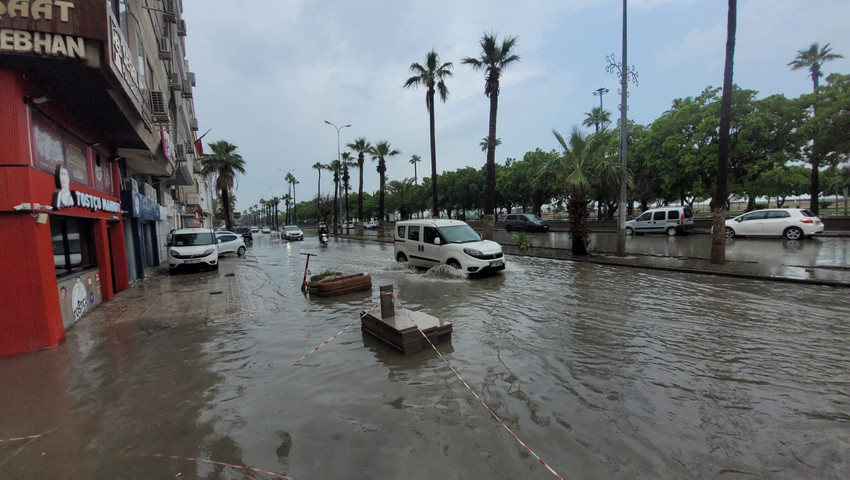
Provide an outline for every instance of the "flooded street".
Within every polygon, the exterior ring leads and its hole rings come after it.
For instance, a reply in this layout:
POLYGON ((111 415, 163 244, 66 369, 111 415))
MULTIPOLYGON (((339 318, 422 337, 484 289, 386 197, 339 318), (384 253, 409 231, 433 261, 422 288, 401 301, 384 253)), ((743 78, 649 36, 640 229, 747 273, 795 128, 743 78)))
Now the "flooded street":
MULTIPOLYGON (((159 479, 275 478, 274 473, 295 479, 556 479, 487 412, 432 349, 404 356, 360 332, 359 314, 378 303, 378 286, 392 284, 399 298, 395 314, 418 309, 454 324, 451 343, 436 345, 467 383, 529 448, 565 479, 796 478, 840 479, 850 471, 850 302, 844 289, 635 269, 528 257, 509 257, 504 273, 469 281, 442 267, 422 273, 393 261, 393 244, 332 239, 329 247, 320 249, 315 238, 293 243, 271 242, 261 235, 244 258, 223 257, 219 271, 152 278, 95 310, 68 332, 68 342, 53 350, 0 359, 0 478, 159 479), (318 253, 310 261, 310 271, 370 272, 373 291, 328 298, 305 297, 300 290, 306 257, 303 252, 318 253)), ((646 236, 629 240, 669 245, 666 238, 646 236)))

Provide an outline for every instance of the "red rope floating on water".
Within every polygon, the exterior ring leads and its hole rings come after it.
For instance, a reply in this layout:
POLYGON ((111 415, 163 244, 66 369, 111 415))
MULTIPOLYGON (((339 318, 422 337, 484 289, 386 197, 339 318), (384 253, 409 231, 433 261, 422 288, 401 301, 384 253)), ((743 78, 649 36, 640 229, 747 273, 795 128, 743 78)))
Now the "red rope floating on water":
POLYGON ((367 315, 376 309, 380 305, 376 304, 367 312, 361 315, 359 319, 347 325, 341 330, 336 334, 331 337, 294 362, 292 365, 296 365, 316 351, 323 346, 328 344, 346 331, 346 330, 359 321, 366 315, 367 315))
POLYGON ((515 434, 507 425, 468 384, 452 365, 436 347, 413 319, 409 312, 399 300, 398 295, 387 292, 386 294, 391 296, 395 300, 430 346, 439 357, 450 369, 466 388, 502 427, 530 454, 534 457, 550 472, 560 480, 564 478, 559 474, 515 434))
POLYGON ((151 454, 149 455, 158 458, 165 458, 184 461, 188 461, 198 463, 204 463, 231 468, 236 470, 254 472, 271 476, 274 478, 288 480, 294 480, 292 478, 282 474, 266 470, 254 468, 246 466, 227 463, 201 458, 179 457, 179 456, 159 454, 151 454))

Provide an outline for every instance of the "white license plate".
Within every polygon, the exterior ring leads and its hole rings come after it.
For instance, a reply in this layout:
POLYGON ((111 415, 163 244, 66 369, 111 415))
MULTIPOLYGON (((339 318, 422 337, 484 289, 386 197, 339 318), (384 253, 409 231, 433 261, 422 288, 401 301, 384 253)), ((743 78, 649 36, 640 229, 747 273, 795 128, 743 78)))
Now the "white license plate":
POLYGON ((186 260, 185 259, 184 264, 193 264, 200 263, 200 260, 196 259, 192 259, 190 260, 186 260))
POLYGON ((503 265, 505 265, 504 264, 503 260, 498 260, 496 261, 492 261, 489 266, 492 267, 499 267, 503 265))

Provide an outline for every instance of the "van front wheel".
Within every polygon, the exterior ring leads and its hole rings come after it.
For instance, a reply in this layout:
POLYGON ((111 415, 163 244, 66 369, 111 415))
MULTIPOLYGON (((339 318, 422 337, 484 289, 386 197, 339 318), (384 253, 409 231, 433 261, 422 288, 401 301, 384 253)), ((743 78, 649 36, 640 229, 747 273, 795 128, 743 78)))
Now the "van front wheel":
POLYGON ((460 264, 457 260, 453 259, 450 259, 446 262, 447 266, 448 266, 454 269, 461 269, 461 265, 460 264))

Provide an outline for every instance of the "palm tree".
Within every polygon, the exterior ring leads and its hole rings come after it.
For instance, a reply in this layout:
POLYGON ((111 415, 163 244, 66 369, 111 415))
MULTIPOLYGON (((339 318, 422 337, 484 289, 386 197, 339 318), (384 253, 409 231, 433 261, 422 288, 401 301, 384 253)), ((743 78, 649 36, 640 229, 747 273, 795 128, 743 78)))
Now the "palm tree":
POLYGON ((326 166, 319 162, 317 162, 311 167, 319 172, 318 173, 317 196, 317 207, 318 205, 319 200, 321 197, 321 171, 326 168, 324 167, 326 166))
POLYGON ((201 157, 202 175, 206 178, 213 178, 216 189, 220 191, 225 218, 226 229, 231 232, 233 224, 231 218, 232 207, 230 199, 230 191, 238 182, 238 174, 245 174, 245 162, 236 151, 237 147, 224 140, 220 140, 209 144, 212 153, 201 157))
POLYGON ((426 56, 426 61, 424 66, 418 63, 410 64, 410 70, 414 75, 406 80, 404 87, 408 88, 422 85, 426 87, 426 108, 429 114, 431 162, 432 208, 432 217, 437 218, 439 213, 437 191, 437 171, 436 162, 435 129, 434 100, 435 92, 439 92, 441 101, 445 103, 449 93, 444 79, 452 76, 452 62, 441 63, 438 55, 433 49, 426 56))
POLYGON ((737 12, 737 0, 728 0, 727 31, 723 85, 719 118, 718 149, 718 162, 714 203, 713 224, 710 257, 710 262, 714 264, 725 264, 725 230, 727 187, 727 177, 731 138, 730 136, 733 87, 733 65, 736 36, 737 12))
POLYGON ((591 126, 595 126, 595 131, 599 133, 600 127, 604 128, 606 122, 609 123, 611 122, 610 117, 610 112, 607 111, 599 107, 595 107, 589 112, 584 112, 587 117, 583 122, 582 125, 590 127, 591 126))
POLYGON ((336 231, 339 220, 338 214, 340 210, 337 208, 339 197, 339 188, 341 177, 342 164, 339 159, 334 159, 325 167, 329 170, 333 172, 334 190, 333 213, 333 234, 336 235, 341 232, 336 231))
POLYGON ((379 141, 371 148, 370 153, 374 160, 378 160, 377 171, 380 177, 379 187, 378 238, 384 238, 385 195, 386 173, 386 157, 394 156, 400 154, 400 151, 392 148, 389 142, 385 141, 379 141))
POLYGON ((357 153, 357 163, 359 171, 358 205, 358 224, 357 231, 358 235, 363 235, 363 224, 364 220, 363 215, 363 171, 365 160, 365 154, 370 152, 372 147, 370 143, 365 138, 361 137, 354 140, 354 142, 347 144, 347 147, 357 153))
POLYGON ((346 234, 350 234, 349 219, 350 221, 349 210, 349 203, 348 198, 350 177, 348 169, 357 165, 352 157, 350 152, 343 152, 341 155, 341 164, 343 171, 342 181, 345 198, 345 208, 346 234))
MULTIPOLYGON (((483 138, 479 145, 480 145, 482 153, 483 152, 487 152, 489 145, 489 138, 487 137, 483 137, 483 138)), ((501 139, 497 138, 495 142, 496 147, 497 146, 502 144, 501 139)))
POLYGON ((420 156, 414 154, 408 162, 414 166, 414 183, 418 185, 418 182, 417 163, 421 162, 421 160, 420 156))
MULTIPOLYGON (((292 204, 293 208, 295 203, 295 185, 300 183, 294 176, 291 172, 288 172, 285 178, 289 186, 289 193, 292 204)), ((288 215, 287 224, 293 224, 297 223, 296 216, 296 212, 294 207, 292 210, 292 214, 288 215)), ((287 213, 291 210, 287 209, 287 213)))
POLYGON ((614 137, 613 131, 605 130, 586 136, 582 133, 579 127, 574 126, 567 141, 556 130, 552 132, 564 151, 563 155, 545 164, 539 173, 538 180, 551 176, 562 186, 567 198, 567 207, 570 226, 571 250, 574 255, 587 255, 586 240, 589 235, 588 219, 589 215, 588 205, 592 200, 593 187, 606 181, 619 181, 622 170, 622 166, 616 157, 605 155, 606 148, 610 146, 614 137))
POLYGON ((485 94, 490 100, 488 145, 485 175, 484 221, 483 237, 492 241, 495 221, 495 163, 496 129, 499 89, 499 79, 503 70, 521 58, 512 51, 518 39, 516 36, 505 38, 499 46, 496 34, 486 34, 479 40, 482 51, 479 58, 467 57, 461 61, 465 64, 469 65, 476 71, 485 71, 485 94))
POLYGON ((409 204, 412 200, 414 189, 414 179, 407 178, 401 181, 396 180, 390 181, 387 185, 387 192, 394 197, 398 204, 399 213, 402 220, 406 220, 409 219, 410 213, 409 204))
MULTIPOLYGON (((820 68, 824 62, 843 58, 843 55, 832 53, 829 42, 822 47, 816 42, 807 49, 798 51, 797 57, 792 61, 788 63, 792 70, 797 70, 803 68, 808 68, 813 82, 813 91, 816 92, 819 85, 819 78, 824 75, 820 68)), ((819 181, 819 167, 820 159, 812 152, 809 159, 811 166, 810 209, 816 216, 819 212, 819 206, 818 197, 820 188, 819 181)))

